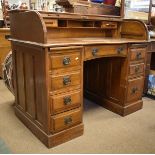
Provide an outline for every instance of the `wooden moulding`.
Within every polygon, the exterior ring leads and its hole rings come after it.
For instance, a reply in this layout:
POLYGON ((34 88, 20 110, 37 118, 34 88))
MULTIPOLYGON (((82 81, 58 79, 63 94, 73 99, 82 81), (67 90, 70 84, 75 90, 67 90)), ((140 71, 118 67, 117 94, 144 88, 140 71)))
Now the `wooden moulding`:
POLYGON ((56 134, 52 135, 48 135, 44 132, 34 123, 25 115, 17 108, 15 106, 15 113, 16 115, 24 124, 25 125, 31 130, 33 134, 49 148, 53 147, 68 141, 80 136, 83 135, 84 129, 84 127, 82 123, 78 125, 72 127, 56 134))
POLYGON ((109 110, 122 116, 125 116, 137 111, 141 109, 142 109, 143 105, 143 101, 141 100, 138 101, 131 104, 127 106, 122 106, 115 103, 107 99, 104 99, 104 98, 94 94, 94 93, 87 91, 85 91, 85 96, 89 99, 93 101, 103 107, 109 110))

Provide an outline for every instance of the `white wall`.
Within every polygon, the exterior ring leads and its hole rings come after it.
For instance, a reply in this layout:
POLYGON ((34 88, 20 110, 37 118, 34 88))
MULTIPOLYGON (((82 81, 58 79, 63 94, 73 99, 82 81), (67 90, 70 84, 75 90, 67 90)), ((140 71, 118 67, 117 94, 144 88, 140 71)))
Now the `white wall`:
POLYGON ((0 5, 0 19, 3 19, 2 11, 1 2, 0 5))
POLYGON ((19 5, 23 2, 27 4, 29 8, 29 0, 8 0, 9 4, 12 5, 14 4, 19 5))

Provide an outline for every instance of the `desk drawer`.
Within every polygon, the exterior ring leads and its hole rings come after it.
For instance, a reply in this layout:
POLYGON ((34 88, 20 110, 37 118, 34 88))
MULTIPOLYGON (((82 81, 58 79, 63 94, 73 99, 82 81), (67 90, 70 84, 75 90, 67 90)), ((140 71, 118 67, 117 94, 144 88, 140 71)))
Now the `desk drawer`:
POLYGON ((95 45, 97 46, 86 46, 85 49, 85 59, 92 59, 96 57, 104 56, 108 55, 107 56, 113 55, 122 56, 126 56, 127 54, 127 46, 125 45, 103 45, 105 46, 99 45, 95 45))
POLYGON ((68 52, 64 53, 65 52, 59 53, 50 53, 49 58, 50 62, 49 60, 49 66, 50 70, 55 69, 64 68, 68 67, 77 66, 81 65, 81 52, 74 50, 72 52, 68 52))
POLYGON ((144 74, 144 63, 139 63, 141 64, 137 64, 131 65, 129 67, 129 76, 137 75, 140 74, 144 74))
POLYGON ((53 133, 58 132, 62 130, 66 129, 77 124, 80 124, 82 121, 82 113, 81 108, 80 108, 73 110, 59 114, 51 117, 51 130, 53 133))
POLYGON ((61 89, 68 88, 73 86, 80 85, 81 83, 81 72, 80 70, 75 72, 69 73, 68 73, 60 75, 51 75, 51 79, 50 82, 51 80, 50 90, 53 91, 59 90, 61 89))
POLYGON ((76 91, 74 91, 66 93, 59 95, 55 95, 50 97, 51 113, 52 114, 54 114, 66 111, 76 107, 79 107, 81 104, 81 98, 82 98, 80 90, 76 91))
POLYGON ((56 19, 49 19, 45 18, 42 20, 44 20, 46 27, 58 27, 58 20, 56 19))
POLYGON ((101 27, 101 28, 110 29, 117 29, 117 22, 113 22, 103 21, 101 27))
POLYGON ((137 78, 135 79, 129 80, 128 85, 127 98, 127 102, 135 101, 141 99, 143 90, 144 82, 144 77, 139 77, 141 78, 137 78))
POLYGON ((133 61, 137 61, 144 62, 146 52, 146 48, 141 48, 135 49, 137 48, 133 49, 130 49, 130 53, 131 51, 130 56, 130 60, 133 61))

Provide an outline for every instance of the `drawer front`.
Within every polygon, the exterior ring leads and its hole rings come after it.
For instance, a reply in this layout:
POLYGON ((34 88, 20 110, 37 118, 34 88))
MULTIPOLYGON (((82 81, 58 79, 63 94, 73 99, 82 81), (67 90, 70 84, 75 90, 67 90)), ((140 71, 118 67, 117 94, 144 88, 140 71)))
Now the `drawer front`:
POLYGON ((140 63, 142 64, 130 65, 129 70, 129 75, 131 76, 140 74, 144 74, 144 63, 140 63))
POLYGON ((131 49, 130 52, 131 52, 130 55, 130 60, 133 61, 140 61, 144 62, 146 52, 146 48, 140 48, 138 49, 131 49))
POLYGON ((77 124, 80 124, 82 121, 82 112, 80 108, 78 109, 73 110, 66 112, 62 113, 55 116, 52 116, 51 119, 51 130, 53 133, 58 132, 62 130, 66 129, 77 124))
POLYGON ((96 45, 98 46, 86 46, 85 49, 85 59, 91 59, 102 56, 111 55, 126 56, 127 54, 127 46, 125 45, 108 45, 100 46, 96 45))
POLYGON ((129 102, 139 100, 142 98, 142 95, 144 83, 144 79, 142 76, 141 78, 133 79, 134 80, 129 80, 128 85, 127 98, 127 102, 129 102))
POLYGON ((115 22, 110 22, 104 21, 106 22, 102 22, 101 28, 110 29, 117 29, 117 23, 115 22))
POLYGON ((44 18, 44 20, 46 27, 58 27, 58 20, 56 19, 48 19, 44 18))
POLYGON ((79 71, 70 73, 66 74, 68 73, 61 75, 55 75, 57 76, 53 75, 51 77, 51 85, 50 90, 53 91, 54 91, 70 87, 78 85, 82 84, 81 83, 81 72, 79 71))
POLYGON ((6 38, 6 36, 10 35, 9 32, 0 32, 0 47, 6 46, 4 47, 10 46, 11 46, 10 40, 9 42, 6 38))
POLYGON ((51 110, 51 114, 54 114, 66 111, 76 107, 79 107, 81 104, 81 98, 82 98, 80 90, 78 91, 76 91, 63 94, 59 95, 51 96, 50 99, 51 110))
POLYGON ((81 65, 81 55, 79 54, 82 54, 78 51, 74 50, 72 52, 64 53, 65 52, 59 53, 55 53, 51 54, 50 52, 49 60, 50 59, 49 63, 50 65, 50 70, 55 69, 65 68, 68 67, 77 66, 81 65))

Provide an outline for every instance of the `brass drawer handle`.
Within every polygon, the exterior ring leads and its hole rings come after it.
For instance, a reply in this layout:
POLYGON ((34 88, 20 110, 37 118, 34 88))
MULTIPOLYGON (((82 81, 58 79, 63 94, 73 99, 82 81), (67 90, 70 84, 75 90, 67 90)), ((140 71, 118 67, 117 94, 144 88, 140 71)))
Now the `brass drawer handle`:
POLYGON ((98 48, 93 48, 92 50, 92 54, 93 56, 97 56, 98 50, 99 52, 98 48))
POLYGON ((5 39, 7 40, 11 38, 11 35, 5 35, 5 39))
POLYGON ((64 57, 63 60, 63 65, 69 65, 71 61, 70 57, 64 57))
POLYGON ((124 48, 122 47, 118 47, 117 49, 117 53, 120 54, 123 52, 124 48))
POLYGON ((70 76, 65 76, 63 79, 63 84, 65 85, 69 85, 71 82, 70 76))
POLYGON ((139 90, 137 89, 139 88, 135 87, 133 89, 132 87, 131 93, 134 94, 139 90))
POLYGON ((135 67, 135 71, 137 74, 140 70, 140 67, 138 66, 135 67))
POLYGON ((72 101, 71 98, 71 96, 67 96, 63 98, 64 102, 64 105, 70 105, 72 101))
POLYGON ((64 118, 64 124, 67 125, 71 124, 72 122, 72 117, 70 116, 68 116, 64 118))
POLYGON ((142 58, 142 53, 140 52, 138 52, 136 56, 137 61, 138 60, 142 58))
POLYGON ((108 27, 115 27, 115 24, 104 24, 108 27))

